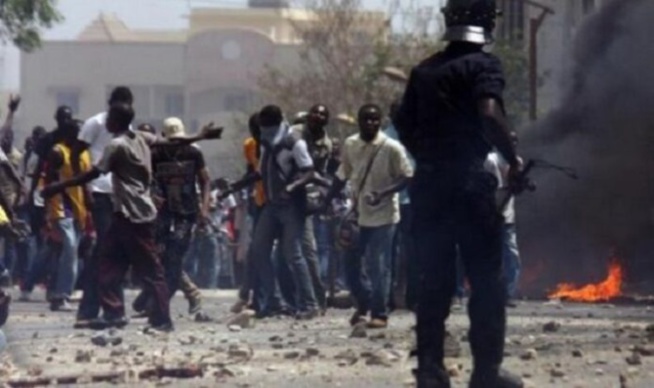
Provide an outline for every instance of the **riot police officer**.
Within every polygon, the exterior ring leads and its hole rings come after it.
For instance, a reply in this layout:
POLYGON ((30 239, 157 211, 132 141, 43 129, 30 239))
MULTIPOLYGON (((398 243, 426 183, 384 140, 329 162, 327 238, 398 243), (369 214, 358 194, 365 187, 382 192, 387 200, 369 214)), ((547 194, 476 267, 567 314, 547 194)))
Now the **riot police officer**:
POLYGON ((479 388, 522 387, 520 379, 501 369, 506 323, 505 301, 506 295, 502 274, 501 237, 502 217, 495 203, 496 178, 484 171, 484 161, 491 149, 496 148, 511 165, 511 176, 518 177, 519 163, 510 140, 502 98, 505 82, 500 61, 493 55, 483 51, 484 45, 491 43, 497 12, 494 0, 450 0, 443 10, 447 27, 444 39, 450 43, 444 50, 426 59, 412 70, 401 107, 394 119, 401 141, 416 159, 417 167, 410 191, 415 217, 412 227, 416 242, 417 257, 422 275, 417 312, 417 344, 418 368, 415 372, 419 388, 451 387, 443 365, 445 326, 455 288, 457 250, 463 260, 471 291, 468 309, 471 323, 469 339, 475 364, 469 387, 479 388))

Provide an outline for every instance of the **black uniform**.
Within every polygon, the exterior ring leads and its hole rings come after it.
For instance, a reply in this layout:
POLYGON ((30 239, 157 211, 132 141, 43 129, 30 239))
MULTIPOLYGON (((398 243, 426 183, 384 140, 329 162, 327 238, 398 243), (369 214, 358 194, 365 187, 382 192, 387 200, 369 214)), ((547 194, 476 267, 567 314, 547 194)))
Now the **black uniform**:
POLYGON ((442 371, 445 324, 455 290, 457 249, 463 260, 472 292, 469 304, 471 325, 469 338, 477 372, 499 367, 502 360, 506 320, 505 311, 505 291, 501 268, 501 232, 502 218, 495 205, 496 179, 484 170, 483 165, 491 146, 482 135, 482 120, 478 111, 478 101, 491 97, 502 103, 504 79, 500 62, 494 55, 483 52, 480 45, 453 43, 446 50, 427 59, 413 69, 402 105, 394 121, 402 141, 418 162, 411 188, 411 200, 414 214, 413 231, 416 241, 417 255, 422 276, 417 313, 417 329, 419 369, 432 368, 442 371))

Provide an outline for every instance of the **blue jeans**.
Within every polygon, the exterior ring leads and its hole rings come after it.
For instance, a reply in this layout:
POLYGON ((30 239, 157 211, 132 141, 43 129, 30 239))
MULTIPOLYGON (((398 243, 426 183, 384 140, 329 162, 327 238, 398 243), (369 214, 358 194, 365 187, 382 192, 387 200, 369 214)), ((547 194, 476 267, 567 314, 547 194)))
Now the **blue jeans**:
POLYGON ((61 249, 58 261, 56 275, 56 281, 54 285, 53 296, 57 299, 66 299, 72 294, 77 276, 78 256, 78 247, 81 234, 72 217, 57 220, 54 224, 61 237, 61 249))
POLYGON ((297 305, 300 311, 312 310, 317 308, 317 302, 312 285, 306 260, 302 254, 302 239, 306 221, 306 217, 299 206, 294 204, 266 204, 263 209, 254 232, 252 244, 252 257, 262 289, 264 302, 260 309, 264 313, 276 308, 276 280, 272 256, 272 250, 276 238, 280 236, 280 247, 282 251, 282 255, 287 262, 292 274, 293 281, 295 285, 297 305))
MULTIPOLYGON (((30 293, 33 291, 36 284, 47 279, 49 274, 54 274, 58 271, 56 267, 57 261, 56 255, 58 248, 53 247, 49 242, 45 241, 40 243, 37 242, 35 251, 28 276, 26 278, 21 287, 21 291, 30 293)), ((53 288, 52 280, 51 278, 47 288, 50 290, 53 288)))
POLYGON ((517 241, 516 228, 515 224, 506 224, 503 226, 502 247, 504 274, 507 284, 507 296, 510 298, 514 298, 518 282, 521 266, 517 241))
POLYGON ((388 307, 391 284, 392 244, 396 226, 392 224, 378 227, 360 227, 359 242, 356 247, 346 252, 345 265, 347 281, 352 294, 357 302, 358 311, 362 314, 367 314, 369 310, 373 319, 388 319, 388 307))
POLYGON ((192 241, 185 260, 185 269, 188 275, 196 282, 199 287, 212 289, 217 288, 217 280, 220 266, 219 247, 218 239, 215 231, 210 229, 206 230, 202 230, 196 229, 195 234, 192 241))
POLYGON ((318 257, 319 261, 320 275, 323 281, 327 280, 328 276, 329 262, 332 249, 332 244, 330 238, 330 229, 329 231, 330 224, 329 220, 325 220, 316 215, 317 216, 313 216, 313 222, 315 237, 317 245, 318 257))

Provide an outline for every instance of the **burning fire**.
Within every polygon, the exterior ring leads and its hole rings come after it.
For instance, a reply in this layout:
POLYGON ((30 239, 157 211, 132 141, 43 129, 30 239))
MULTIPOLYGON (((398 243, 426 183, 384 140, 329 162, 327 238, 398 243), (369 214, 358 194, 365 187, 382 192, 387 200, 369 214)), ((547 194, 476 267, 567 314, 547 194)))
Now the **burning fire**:
POLYGON ((554 292, 549 295, 549 299, 563 299, 580 302, 590 302, 607 301, 613 298, 621 295, 623 280, 623 269, 617 261, 610 264, 608 277, 602 282, 595 284, 591 284, 578 288, 573 284, 567 283, 559 284, 554 292))

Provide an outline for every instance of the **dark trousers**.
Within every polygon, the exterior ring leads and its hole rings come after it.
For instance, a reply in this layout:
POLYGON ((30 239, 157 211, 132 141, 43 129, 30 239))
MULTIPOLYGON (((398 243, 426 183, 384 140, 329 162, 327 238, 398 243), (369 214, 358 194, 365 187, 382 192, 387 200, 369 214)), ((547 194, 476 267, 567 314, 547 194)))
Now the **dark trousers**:
POLYGON ((83 292, 83 296, 79 306, 77 315, 79 319, 94 319, 99 316, 100 308, 100 303, 98 287, 99 268, 98 267, 99 256, 103 245, 111 222, 113 211, 113 206, 110 194, 93 193, 93 208, 91 213, 96 233, 96 242, 91 255, 85 262, 80 277, 80 281, 83 292))
POLYGON ((191 245, 193 228, 196 222, 196 217, 189 218, 161 215, 158 219, 156 224, 157 232, 157 236, 156 240, 163 249, 161 253, 162 257, 162 262, 165 272, 165 276, 171 299, 180 287, 184 264, 184 259, 191 245))
POLYGON ((131 265, 134 275, 142 281, 144 290, 152 296, 153 301, 148 322, 153 325, 167 324, 171 322, 169 310, 169 291, 165 280, 164 269, 158 255, 155 239, 154 223, 137 224, 130 221, 121 214, 115 214, 103 245, 102 244, 99 265, 99 294, 105 317, 109 319, 123 317, 125 312, 122 284, 131 265))
MULTIPOLYGON (((191 245, 193 228, 196 222, 196 217, 176 217, 161 212, 156 223, 156 237, 157 251, 161 258, 170 299, 174 296, 177 290, 181 290, 186 298, 190 302, 194 300, 198 300, 201 296, 198 287, 184 271, 184 260, 191 245)), ((150 304, 154 302, 152 296, 144 286, 142 291, 137 297, 134 303, 134 307, 138 312, 147 309, 150 304)))
POLYGON ((471 323, 469 337, 476 371, 483 373, 499 367, 502 362, 506 321, 505 304, 506 294, 502 274, 502 218, 496 208, 494 194, 497 183, 494 177, 480 169, 456 174, 450 169, 425 171, 419 167, 412 183, 411 198, 414 209, 413 233, 415 237, 421 279, 417 312, 417 337, 419 370, 427 372, 431 369, 443 368, 445 324, 456 287, 456 263, 458 247, 471 291, 468 309, 471 323))
MULTIPOLYGON (((245 274, 243 283, 239 291, 239 298, 243 301, 250 301, 250 292, 252 292, 252 307, 258 311, 263 299, 263 295, 261 289, 255 264, 255 259, 252 257, 254 252, 252 243, 250 243, 246 257, 245 264, 245 268, 244 272, 245 274)), ((254 234, 262 208, 257 206, 252 212, 252 234, 254 234)))

